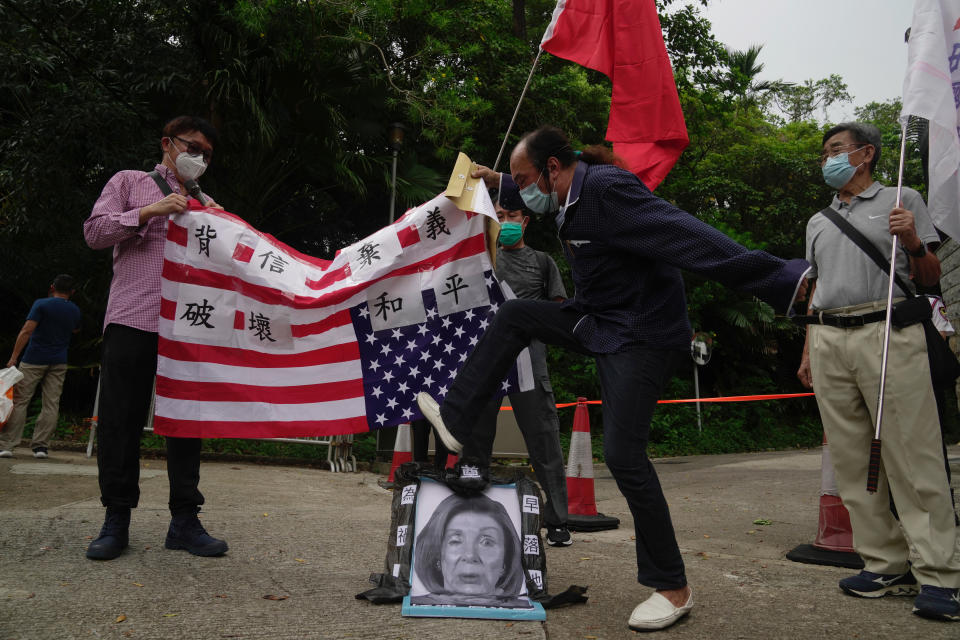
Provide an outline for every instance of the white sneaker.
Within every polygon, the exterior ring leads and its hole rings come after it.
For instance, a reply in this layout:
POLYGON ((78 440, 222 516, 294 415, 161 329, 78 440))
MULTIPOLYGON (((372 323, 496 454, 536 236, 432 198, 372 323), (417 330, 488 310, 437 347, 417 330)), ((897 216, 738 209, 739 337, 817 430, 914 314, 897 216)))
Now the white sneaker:
POLYGON ((33 453, 34 457, 42 459, 44 458, 48 458, 48 451, 47 447, 38 447, 33 449, 33 453))
POLYGON ((11 458, 14 456, 13 455, 12 451, 8 450, 0 450, 0 458, 11 458))
POLYGON ((640 631, 645 630, 654 630, 667 628, 689 613, 693 606, 692 590, 686 604, 680 607, 676 607, 664 596, 657 592, 653 593, 648 599, 637 606, 633 611, 629 619, 628 625, 631 629, 640 631))
POLYGON ((438 404, 427 392, 419 392, 416 397, 418 406, 426 419, 432 424, 443 443, 450 452, 457 454, 461 453, 463 449, 463 445, 453 436, 444 424, 440 414, 440 409, 438 404))

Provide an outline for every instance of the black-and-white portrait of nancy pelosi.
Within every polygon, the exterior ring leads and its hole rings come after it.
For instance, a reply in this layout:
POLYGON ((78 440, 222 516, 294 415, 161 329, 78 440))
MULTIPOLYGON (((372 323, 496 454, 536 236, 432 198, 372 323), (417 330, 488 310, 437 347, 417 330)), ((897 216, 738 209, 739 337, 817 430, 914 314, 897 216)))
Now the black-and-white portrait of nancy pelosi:
POLYGON ((452 493, 444 484, 424 482, 418 500, 413 567, 414 571, 410 603, 416 605, 450 605, 480 607, 531 608, 532 604, 527 597, 521 560, 520 516, 516 492, 511 488, 491 488, 481 495, 465 497, 452 493))

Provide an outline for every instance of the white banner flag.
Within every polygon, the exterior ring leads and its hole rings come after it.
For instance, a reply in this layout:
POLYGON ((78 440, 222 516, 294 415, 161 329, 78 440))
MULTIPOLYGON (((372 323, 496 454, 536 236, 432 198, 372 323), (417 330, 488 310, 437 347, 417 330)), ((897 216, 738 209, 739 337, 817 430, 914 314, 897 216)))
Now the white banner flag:
POLYGON ((903 89, 902 124, 912 115, 929 120, 929 153, 928 208, 935 225, 956 240, 960 240, 960 137, 958 136, 960 96, 960 3, 955 0, 916 0, 908 47, 908 63, 903 89))

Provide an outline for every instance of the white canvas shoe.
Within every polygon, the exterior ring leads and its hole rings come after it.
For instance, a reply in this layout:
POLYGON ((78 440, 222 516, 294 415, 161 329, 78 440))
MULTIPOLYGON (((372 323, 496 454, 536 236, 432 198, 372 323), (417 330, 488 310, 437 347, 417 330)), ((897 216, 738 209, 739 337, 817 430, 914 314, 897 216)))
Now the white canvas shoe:
POLYGON ((451 453, 458 454, 462 452, 463 446, 450 432, 444 424, 440 414, 439 404, 427 392, 419 392, 416 398, 418 406, 426 419, 432 424, 443 443, 451 453))
POLYGON ((633 611, 629 619, 628 625, 631 629, 640 631, 645 630, 654 630, 667 628, 689 613, 693 606, 692 590, 685 605, 676 608, 665 596, 655 592, 646 600, 637 606, 633 611))
POLYGON ((12 451, 8 450, 0 450, 0 458, 11 458, 14 456, 13 455, 12 451))

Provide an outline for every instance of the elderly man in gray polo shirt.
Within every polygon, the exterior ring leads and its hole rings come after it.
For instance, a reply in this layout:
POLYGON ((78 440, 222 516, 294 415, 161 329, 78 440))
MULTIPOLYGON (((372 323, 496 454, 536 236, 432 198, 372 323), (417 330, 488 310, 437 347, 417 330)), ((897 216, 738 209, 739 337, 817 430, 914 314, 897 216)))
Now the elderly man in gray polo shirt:
MULTIPOLYGON (((922 324, 891 330, 885 390, 881 473, 876 494, 866 492, 867 469, 879 395, 880 364, 884 331, 883 312, 886 306, 889 277, 821 211, 808 220, 806 236, 807 259, 811 264, 811 314, 823 314, 820 324, 809 324, 798 378, 815 392, 836 474, 839 493, 850 514, 855 548, 865 562, 865 571, 839 581, 840 589, 852 596, 874 598, 889 595, 917 595, 912 612, 925 617, 960 621, 960 559, 956 551, 957 534, 940 440, 940 431, 922 324), (842 317, 851 315, 865 316, 860 327, 842 317), (890 494, 898 507, 899 523, 889 508, 890 494), (910 546, 916 551, 911 568, 910 546)), ((876 183, 871 175, 880 157, 880 132, 872 125, 843 122, 824 133, 821 160, 825 182, 838 190, 830 206, 888 256, 892 234, 899 237, 896 271, 906 284, 936 285, 940 274, 939 260, 930 250, 940 242, 920 195, 906 187, 898 204, 896 189, 876 183)), ((910 294, 895 287, 894 300, 903 299, 910 294)))

